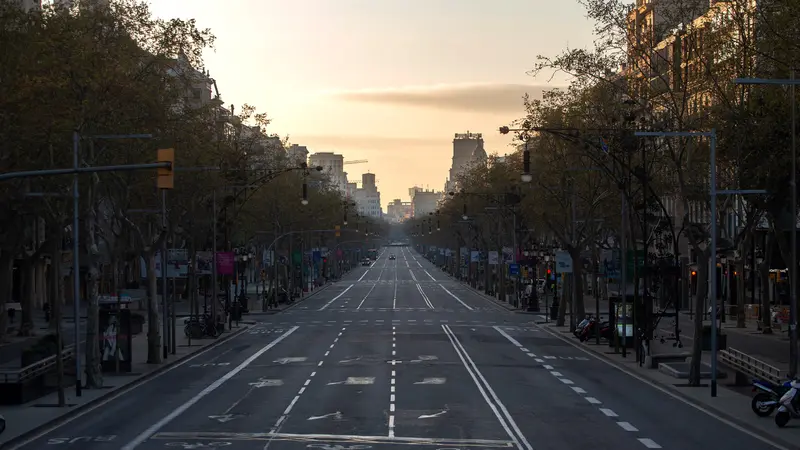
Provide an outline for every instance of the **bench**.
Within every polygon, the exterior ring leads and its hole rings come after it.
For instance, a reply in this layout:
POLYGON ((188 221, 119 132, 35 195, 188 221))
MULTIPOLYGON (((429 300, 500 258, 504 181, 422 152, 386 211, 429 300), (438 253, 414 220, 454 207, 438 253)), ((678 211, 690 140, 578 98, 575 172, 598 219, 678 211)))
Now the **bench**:
POLYGON ((782 384, 786 379, 785 375, 779 369, 751 356, 732 348, 719 351, 719 357, 722 363, 734 369, 736 373, 735 383, 738 385, 749 385, 753 378, 768 381, 775 384, 782 384))
POLYGON ((646 363, 647 367, 653 369, 657 369, 660 363, 683 362, 692 355, 689 353, 669 353, 665 354, 652 354, 646 357, 646 363))
MULTIPOLYGON (((23 404, 41 397, 56 390, 57 386, 51 374, 54 374, 56 367, 56 356, 54 355, 18 369, 8 369, 0 370, 0 405, 16 405, 23 404)), ((75 359, 74 346, 70 346, 62 349, 62 361, 67 368, 67 362, 75 359)))

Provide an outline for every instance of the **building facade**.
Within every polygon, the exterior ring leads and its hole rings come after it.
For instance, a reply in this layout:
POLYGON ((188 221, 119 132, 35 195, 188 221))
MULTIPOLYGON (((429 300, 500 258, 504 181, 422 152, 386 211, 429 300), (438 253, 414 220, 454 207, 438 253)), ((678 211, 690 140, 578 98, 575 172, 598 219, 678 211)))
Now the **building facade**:
POLYGON ((443 193, 441 192, 419 188, 414 188, 412 197, 411 198, 411 209, 413 217, 423 217, 437 210, 440 202, 443 198, 443 193))
POLYGON ((379 218, 383 216, 380 199, 380 193, 377 188, 375 178, 375 174, 370 173, 366 173, 362 175, 362 187, 356 190, 353 199, 355 201, 359 215, 367 217, 379 218))
POLYGON ((330 152, 318 152, 309 156, 309 166, 314 167, 320 166, 323 167, 322 173, 328 176, 332 185, 336 187, 341 192, 345 194, 347 190, 347 175, 344 171, 344 156, 330 152))
POLYGON ((453 153, 451 166, 448 178, 445 184, 445 190, 449 192, 457 190, 457 177, 465 170, 475 163, 483 162, 488 158, 484 146, 484 142, 481 133, 468 133, 456 133, 453 142, 453 153))
POLYGON ((386 219, 391 222, 395 223, 399 223, 412 217, 412 213, 413 211, 411 202, 402 202, 401 199, 395 199, 387 205, 386 219))

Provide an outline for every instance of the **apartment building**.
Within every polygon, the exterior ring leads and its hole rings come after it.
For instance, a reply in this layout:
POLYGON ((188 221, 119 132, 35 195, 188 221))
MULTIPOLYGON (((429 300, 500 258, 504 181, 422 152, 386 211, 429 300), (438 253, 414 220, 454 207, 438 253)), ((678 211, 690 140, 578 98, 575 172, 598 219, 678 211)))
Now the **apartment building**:
POLYGON ((380 199, 380 193, 377 188, 375 174, 370 173, 362 174, 362 187, 357 189, 352 197, 356 204, 358 212, 361 216, 379 218, 383 216, 380 199))
POLYGON ((344 171, 344 159, 343 155, 337 154, 330 152, 318 152, 309 156, 309 165, 313 167, 320 166, 323 168, 322 173, 330 179, 331 184, 344 194, 347 192, 347 175, 344 171))
POLYGON ((445 184, 445 190, 449 192, 457 189, 456 182, 457 177, 466 169, 475 163, 485 161, 487 156, 484 146, 484 142, 481 133, 455 133, 453 141, 453 153, 451 166, 448 177, 445 184))
POLYGON ((411 198, 411 202, 412 216, 416 218, 425 216, 436 211, 438 208, 440 202, 444 196, 443 192, 424 189, 415 187, 411 198))
POLYGON ((387 205, 386 219, 394 223, 399 223, 412 217, 412 213, 413 211, 411 202, 404 202, 400 199, 395 199, 387 205))

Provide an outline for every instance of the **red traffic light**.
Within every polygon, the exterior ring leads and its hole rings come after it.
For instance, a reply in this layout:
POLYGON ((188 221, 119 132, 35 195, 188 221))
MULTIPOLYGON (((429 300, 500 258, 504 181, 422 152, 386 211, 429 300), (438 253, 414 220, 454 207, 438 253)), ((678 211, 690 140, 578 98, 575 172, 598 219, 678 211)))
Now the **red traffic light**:
POLYGON ((548 275, 551 274, 551 269, 547 269, 547 273, 548 275))

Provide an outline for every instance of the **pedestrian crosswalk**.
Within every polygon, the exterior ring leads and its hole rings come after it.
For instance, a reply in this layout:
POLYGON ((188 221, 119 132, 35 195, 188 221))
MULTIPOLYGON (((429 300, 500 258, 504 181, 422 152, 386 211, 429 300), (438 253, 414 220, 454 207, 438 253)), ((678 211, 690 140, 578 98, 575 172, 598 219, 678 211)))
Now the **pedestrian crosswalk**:
POLYGON ((367 284, 392 285, 396 284, 400 285, 431 284, 436 284, 443 283, 443 281, 439 280, 424 279, 414 280, 374 280, 364 279, 353 282, 356 284, 367 284))

